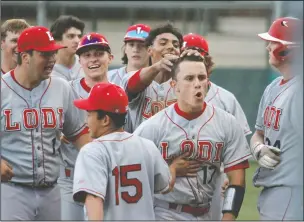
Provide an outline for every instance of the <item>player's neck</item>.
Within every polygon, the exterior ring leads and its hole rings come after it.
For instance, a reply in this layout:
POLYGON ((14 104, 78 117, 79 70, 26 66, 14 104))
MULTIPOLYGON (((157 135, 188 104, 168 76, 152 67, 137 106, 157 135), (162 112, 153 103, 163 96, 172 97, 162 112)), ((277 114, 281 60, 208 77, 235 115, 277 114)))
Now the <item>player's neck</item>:
POLYGON ((1 54, 1 71, 2 69, 5 73, 8 72, 16 67, 16 63, 14 62, 12 58, 5 57, 5 55, 1 54))
POLYGON ((189 114, 203 113, 202 112, 205 103, 202 103, 201 106, 195 107, 191 106, 188 104, 182 101, 177 101, 177 105, 179 110, 184 113, 189 114))
POLYGON ((100 133, 100 136, 99 137, 105 136, 112 133, 119 132, 124 132, 123 128, 122 127, 117 129, 112 127, 107 127, 109 128, 106 128, 104 132, 100 133))
POLYGON ((14 71, 14 75, 17 82, 23 87, 30 90, 36 87, 41 83, 41 79, 37 79, 33 78, 33 75, 25 68, 21 66, 17 66, 14 71))
POLYGON ((91 88, 98 83, 102 82, 107 83, 108 83, 107 75, 105 74, 103 75, 102 75, 98 78, 92 79, 94 78, 91 78, 88 76, 87 75, 84 77, 86 85, 90 87, 91 88))
POLYGON ((171 80, 171 75, 167 72, 159 72, 157 76, 155 77, 154 81, 155 81, 159 84, 161 84, 168 81, 170 78, 171 80))
POLYGON ((289 80, 293 77, 291 69, 291 66, 288 64, 283 64, 283 65, 278 68, 278 69, 282 76, 284 80, 289 80))
POLYGON ((68 68, 70 68, 74 65, 76 61, 75 54, 71 54, 66 52, 63 50, 59 50, 57 56, 56 60, 57 59, 56 63, 59 64, 60 64, 68 68))

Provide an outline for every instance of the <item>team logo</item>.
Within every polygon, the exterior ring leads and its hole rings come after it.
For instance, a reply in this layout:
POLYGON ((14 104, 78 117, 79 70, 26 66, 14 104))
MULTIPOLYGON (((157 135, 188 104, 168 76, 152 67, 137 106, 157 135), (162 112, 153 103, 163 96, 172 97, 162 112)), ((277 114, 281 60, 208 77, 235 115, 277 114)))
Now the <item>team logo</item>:
POLYGON ((283 26, 288 27, 287 22, 288 21, 282 21, 281 24, 283 26))
POLYGON ((137 34, 140 34, 142 32, 141 27, 137 27, 136 32, 137 30, 137 34))
POLYGON ((183 43, 183 46, 181 47, 185 48, 187 46, 187 42, 185 40, 183 43))
POLYGON ((91 38, 91 35, 87 35, 87 38, 90 42, 91 38))

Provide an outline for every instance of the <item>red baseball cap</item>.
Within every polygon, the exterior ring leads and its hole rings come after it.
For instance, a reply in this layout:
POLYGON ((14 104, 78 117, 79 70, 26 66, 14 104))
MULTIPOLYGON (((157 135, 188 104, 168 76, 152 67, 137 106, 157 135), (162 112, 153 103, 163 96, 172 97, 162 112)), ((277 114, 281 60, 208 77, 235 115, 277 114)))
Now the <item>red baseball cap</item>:
POLYGON ((264 40, 269 41, 278 42, 284 45, 291 45, 296 44, 301 40, 296 40, 297 36, 295 33, 303 28, 303 21, 299 19, 290 17, 282 17, 284 18, 279 18, 274 21, 267 32, 258 34, 258 36, 264 40))
POLYGON ((200 49, 201 55, 204 56, 204 55, 209 53, 209 48, 208 43, 204 37, 197 34, 191 33, 188 34, 183 36, 183 43, 182 50, 183 50, 187 48, 195 48, 200 49))
POLYGON ((148 36, 151 29, 148 25, 142 24, 137 24, 133 25, 128 28, 125 36, 124 39, 125 43, 127 41, 131 41, 135 40, 140 41, 145 41, 145 40, 148 36))
POLYGON ((52 35, 49 30, 45 27, 41 26, 33 26, 23 30, 18 39, 17 44, 18 52, 24 52, 29 50, 33 50, 45 52, 50 51, 55 51, 59 49, 65 48, 67 47, 57 44, 56 43, 52 35))
POLYGON ((123 114, 127 112, 128 102, 128 98, 125 92, 121 87, 114 84, 108 83, 99 83, 93 86, 91 90, 87 99, 79 99, 74 101, 74 105, 78 108, 84 110, 93 111, 100 110, 113 113, 122 114, 123 114))
POLYGON ((77 53, 78 55, 82 53, 84 48, 88 47, 89 46, 94 46, 92 45, 98 46, 103 48, 110 53, 111 53, 111 51, 110 46, 108 40, 104 37, 106 36, 100 35, 102 34, 92 32, 87 34, 82 37, 78 45, 78 47, 76 51, 76 55, 77 53))

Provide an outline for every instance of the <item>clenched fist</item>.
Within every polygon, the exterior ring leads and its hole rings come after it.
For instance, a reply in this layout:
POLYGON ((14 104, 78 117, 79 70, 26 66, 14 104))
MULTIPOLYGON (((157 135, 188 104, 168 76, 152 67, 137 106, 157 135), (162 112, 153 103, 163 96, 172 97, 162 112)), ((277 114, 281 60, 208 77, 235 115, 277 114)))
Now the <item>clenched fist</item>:
POLYGON ((8 162, 2 159, 1 160, 1 180, 2 182, 6 182, 10 180, 12 180, 10 179, 14 176, 13 172, 13 169, 11 165, 7 163, 8 162))

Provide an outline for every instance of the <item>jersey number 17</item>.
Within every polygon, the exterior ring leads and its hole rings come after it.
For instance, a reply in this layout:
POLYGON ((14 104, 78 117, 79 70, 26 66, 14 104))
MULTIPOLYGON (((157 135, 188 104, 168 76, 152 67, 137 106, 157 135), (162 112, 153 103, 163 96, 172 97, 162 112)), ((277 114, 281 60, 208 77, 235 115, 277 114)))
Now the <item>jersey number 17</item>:
POLYGON ((121 167, 116 166, 112 171, 112 174, 115 178, 115 199, 116 205, 119 205, 119 187, 123 187, 134 186, 136 190, 135 195, 131 196, 128 191, 121 192, 121 198, 127 203, 137 203, 142 197, 142 184, 138 179, 134 178, 128 178, 127 176, 128 172, 142 171, 141 170, 141 164, 132 164, 134 165, 129 165, 119 166, 121 167))

